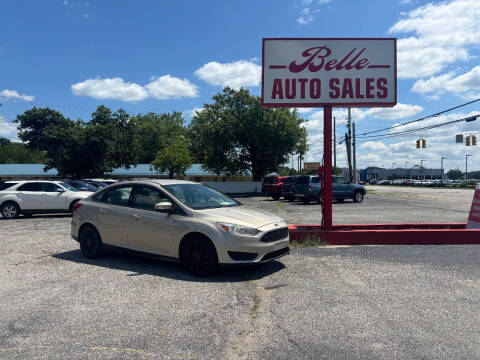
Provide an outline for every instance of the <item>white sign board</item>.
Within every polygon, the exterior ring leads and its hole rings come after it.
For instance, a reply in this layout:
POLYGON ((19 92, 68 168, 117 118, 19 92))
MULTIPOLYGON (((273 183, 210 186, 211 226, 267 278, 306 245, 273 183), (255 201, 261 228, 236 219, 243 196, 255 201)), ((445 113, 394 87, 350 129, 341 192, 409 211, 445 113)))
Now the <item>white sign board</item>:
POLYGON ((267 38, 263 40, 262 73, 262 105, 274 107, 317 107, 328 105, 343 107, 384 107, 393 106, 397 103, 396 76, 396 38, 340 39, 291 39, 267 38))

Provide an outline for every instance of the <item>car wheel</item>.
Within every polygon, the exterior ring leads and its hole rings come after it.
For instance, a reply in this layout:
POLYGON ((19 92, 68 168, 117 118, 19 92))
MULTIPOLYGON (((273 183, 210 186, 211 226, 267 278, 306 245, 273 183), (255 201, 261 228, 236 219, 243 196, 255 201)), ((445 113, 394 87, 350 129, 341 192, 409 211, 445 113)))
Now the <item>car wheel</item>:
POLYGON ((218 268, 218 260, 216 250, 212 243, 207 239, 200 237, 195 237, 188 240, 182 247, 181 260, 188 272, 195 276, 209 276, 215 273, 218 268))
POLYGON ((20 213, 20 209, 18 205, 16 203, 12 202, 8 202, 4 204, 1 207, 0 211, 4 219, 14 219, 18 217, 20 213))
POLYGON ((272 195, 273 200, 278 200, 280 197, 280 195, 272 195))
POLYGON ((80 248, 83 255, 87 258, 98 258, 102 256, 104 252, 103 248, 103 244, 100 236, 96 229, 90 226, 82 228, 80 232, 79 237, 80 248))
POLYGON ((302 198, 303 205, 304 204, 309 204, 310 200, 309 197, 306 197, 302 198))
POLYGON ((291 202, 292 202, 296 199, 294 197, 290 196, 289 198, 288 196, 288 201, 291 202))
POLYGON ((364 196, 362 192, 360 191, 356 191, 358 192, 355 192, 353 199, 354 202, 359 203, 363 201, 364 196))

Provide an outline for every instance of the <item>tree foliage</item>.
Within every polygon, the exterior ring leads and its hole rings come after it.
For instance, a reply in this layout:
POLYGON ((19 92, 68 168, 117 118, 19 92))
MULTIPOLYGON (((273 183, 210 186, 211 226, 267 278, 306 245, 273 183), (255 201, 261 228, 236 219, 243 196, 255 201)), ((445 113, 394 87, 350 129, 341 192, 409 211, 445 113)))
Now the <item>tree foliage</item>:
POLYGON ((192 165, 192 160, 189 152, 188 145, 185 139, 178 137, 175 141, 158 152, 156 158, 153 160, 152 165, 157 172, 161 173, 166 171, 171 179, 176 175, 184 175, 186 170, 192 165))
POLYGON ((447 178, 453 180, 455 180, 462 179, 464 176, 461 170, 457 169, 450 169, 446 174, 447 178))
POLYGON ((261 106, 261 99, 257 96, 252 96, 247 89, 234 90, 227 87, 222 92, 213 97, 213 104, 205 104, 203 110, 194 114, 189 128, 190 132, 192 152, 205 168, 217 174, 236 175, 251 172, 255 181, 259 180, 267 173, 274 171, 288 160, 288 155, 299 148, 301 144, 306 144, 306 133, 302 126, 303 120, 296 111, 291 111, 287 108, 266 108, 261 106))
POLYGON ((26 164, 43 163, 45 159, 45 155, 42 151, 38 150, 32 150, 28 148, 25 144, 17 142, 11 142, 9 139, 0 137, 0 164, 26 164))

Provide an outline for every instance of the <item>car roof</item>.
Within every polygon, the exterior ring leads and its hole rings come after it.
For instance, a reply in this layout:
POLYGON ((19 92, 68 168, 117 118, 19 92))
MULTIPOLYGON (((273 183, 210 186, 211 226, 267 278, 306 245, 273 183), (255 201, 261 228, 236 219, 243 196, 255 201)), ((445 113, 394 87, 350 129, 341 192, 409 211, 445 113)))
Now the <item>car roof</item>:
POLYGON ((60 183, 65 181, 61 180, 49 180, 38 179, 34 180, 16 180, 6 181, 6 183, 34 183, 39 182, 56 183, 54 184, 60 183))
POLYGON ((172 179, 139 179, 135 180, 132 180, 119 183, 116 183, 109 186, 122 186, 130 184, 155 184, 163 186, 163 185, 182 184, 190 184, 201 185, 200 183, 196 182, 182 180, 172 179))

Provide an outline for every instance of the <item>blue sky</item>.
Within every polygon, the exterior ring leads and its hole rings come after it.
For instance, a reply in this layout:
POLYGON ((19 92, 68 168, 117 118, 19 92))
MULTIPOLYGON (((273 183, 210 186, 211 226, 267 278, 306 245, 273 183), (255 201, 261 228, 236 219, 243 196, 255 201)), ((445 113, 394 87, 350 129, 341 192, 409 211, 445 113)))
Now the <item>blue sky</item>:
MULTIPOLYGON (((3 35, 0 40, 0 135, 15 139, 15 126, 11 122, 16 115, 34 106, 47 106, 57 109, 70 118, 88 120, 98 104, 104 104, 114 110, 121 107, 132 113, 183 111, 186 120, 225 85, 235 87, 246 86, 254 94, 259 94, 262 37, 398 37, 398 105, 392 109, 353 109, 353 118, 357 124, 357 134, 422 117, 480 97, 480 69, 478 62, 480 39, 480 0, 439 1, 401 0, 380 0, 170 1, 112 1, 40 0, 36 1, 6 0, 1 5, 0 24, 3 35)), ((438 167, 442 156, 446 157, 446 168, 463 167, 466 152, 474 156, 468 160, 471 169, 480 169, 480 155, 477 149, 454 144, 453 134, 479 132, 479 121, 431 130, 426 133, 388 139, 359 139, 358 166, 380 165, 411 166, 425 159, 427 167, 438 167), (415 140, 419 136, 427 139, 427 149, 415 150, 415 140)), ((306 122, 311 150, 306 160, 320 160, 322 144, 322 113, 320 109, 301 110, 306 122)), ((444 117, 428 120, 426 124, 441 122, 480 112, 479 103, 455 111, 444 117)), ((336 109, 334 113, 339 122, 338 133, 344 134, 346 109, 336 109)), ((345 164, 345 150, 339 146, 338 165, 345 164)))

